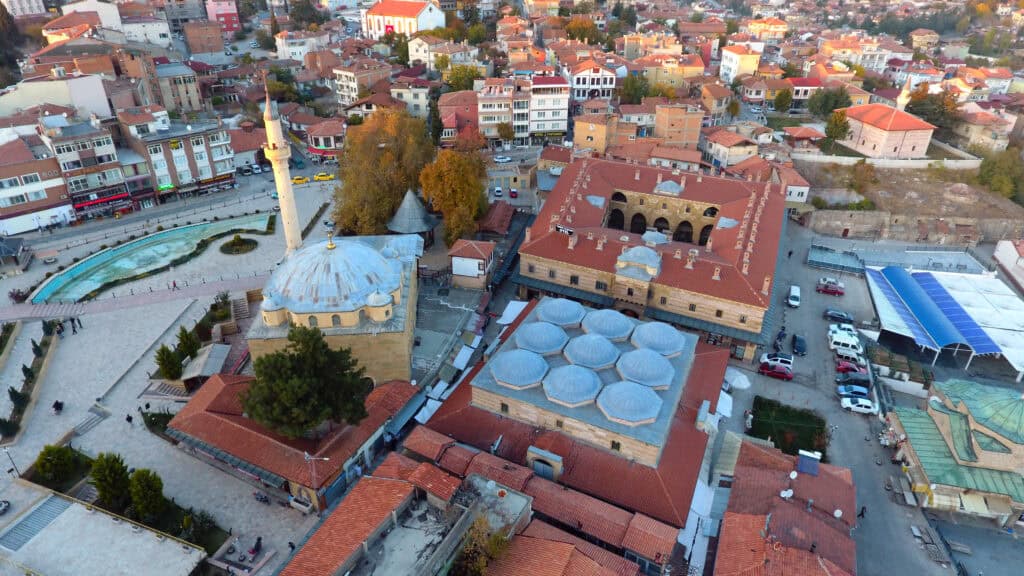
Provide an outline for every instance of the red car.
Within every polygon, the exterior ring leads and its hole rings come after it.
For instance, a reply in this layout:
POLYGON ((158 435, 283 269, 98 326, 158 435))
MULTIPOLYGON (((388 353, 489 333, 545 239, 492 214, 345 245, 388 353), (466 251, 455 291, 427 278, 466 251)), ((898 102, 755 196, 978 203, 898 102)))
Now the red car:
POLYGON ((853 363, 848 361, 843 361, 841 360, 836 362, 836 372, 843 374, 852 372, 863 373, 867 372, 866 368, 861 367, 853 363))
POLYGON ((774 378, 788 381, 793 379, 793 373, 791 369, 785 366, 765 362, 761 364, 757 373, 774 378))
POLYGON ((842 296, 845 292, 845 287, 842 282, 832 278, 821 278, 816 285, 816 292, 836 296, 842 296))

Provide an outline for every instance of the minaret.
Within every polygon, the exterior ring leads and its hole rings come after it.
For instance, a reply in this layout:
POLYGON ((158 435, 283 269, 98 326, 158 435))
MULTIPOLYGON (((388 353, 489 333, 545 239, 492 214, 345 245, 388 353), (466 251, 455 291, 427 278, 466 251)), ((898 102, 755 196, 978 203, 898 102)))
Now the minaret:
POLYGON ((286 256, 301 246, 302 242, 301 230, 298 221, 296 203, 294 198, 289 166, 290 150, 289 142, 284 134, 275 103, 271 99, 268 91, 266 98, 266 107, 264 113, 264 118, 267 141, 262 148, 266 158, 272 165, 280 210, 280 216, 286 240, 286 256))
POLYGON ((901 91, 897 97, 897 109, 904 112, 906 105, 911 101, 911 80, 909 75, 901 91))

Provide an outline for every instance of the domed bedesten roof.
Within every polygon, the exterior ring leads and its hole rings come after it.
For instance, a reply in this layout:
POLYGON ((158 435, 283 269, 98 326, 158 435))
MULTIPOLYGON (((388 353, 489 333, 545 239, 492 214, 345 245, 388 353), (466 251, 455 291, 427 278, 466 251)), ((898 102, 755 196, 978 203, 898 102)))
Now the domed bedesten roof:
POLYGON ((634 382, 622 381, 605 386, 595 402, 607 419, 629 426, 634 426, 650 423, 655 421, 663 403, 658 394, 649 388, 634 382))
POLYGON ((600 379, 594 371, 580 366, 572 365, 566 365, 551 370, 543 382, 544 391, 549 400, 570 407, 577 407, 594 401, 601 389, 602 385, 600 379))
POLYGON ((633 381, 654 389, 667 389, 671 384, 675 375, 675 370, 670 361, 653 350, 644 348, 627 352, 622 355, 616 365, 619 373, 623 379, 633 381))
MULTIPOLYGON (((402 265, 399 260, 386 258, 377 250, 358 239, 337 239, 335 249, 328 249, 326 240, 301 248, 286 258, 274 272, 263 292, 265 300, 277 309, 284 308, 293 313, 320 313, 356 311, 368 305, 374 293, 389 294, 401 287, 402 265)), ((377 295, 372 301, 379 303, 381 298, 377 295)))
POLYGON ((596 334, 584 334, 571 339, 564 349, 565 357, 574 364, 596 370, 612 366, 619 356, 619 351, 606 337, 596 334))
POLYGON ((521 349, 500 352, 492 358, 489 364, 492 375, 499 384, 512 388, 519 389, 529 388, 540 384, 548 370, 548 363, 537 353, 521 349))
POLYGON ((623 340, 628 337, 633 330, 635 325, 634 321, 618 311, 610 309, 601 309, 599 310, 592 310, 588 312, 582 322, 583 329, 588 333, 598 334, 612 340, 623 340))
POLYGON ((647 348, 665 356, 672 356, 681 352, 685 344, 685 339, 681 333, 670 325, 662 322, 645 322, 637 326, 634 330, 630 341, 638 348, 647 348))
POLYGON ((521 326, 515 333, 515 342, 518 347, 527 350, 543 355, 560 352, 568 341, 568 336, 562 328, 547 322, 530 322, 521 326))
POLYGON ((583 318, 586 312, 585 308, 577 302, 562 298, 545 298, 537 308, 537 315, 539 319, 564 327, 578 325, 583 318))

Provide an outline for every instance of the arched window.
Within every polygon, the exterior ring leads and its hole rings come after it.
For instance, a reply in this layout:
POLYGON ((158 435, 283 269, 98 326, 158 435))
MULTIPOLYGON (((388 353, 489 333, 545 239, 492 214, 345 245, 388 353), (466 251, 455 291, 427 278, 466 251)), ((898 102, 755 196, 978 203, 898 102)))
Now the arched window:
POLYGON ((627 202, 627 198, 626 197, 623 193, 619 192, 614 192, 611 199, 614 202, 623 202, 623 203, 627 202))
POLYGON ((308 316, 308 323, 309 327, 316 327, 318 326, 317 322, 317 318, 313 315, 308 316))
POLYGON ((336 315, 332 315, 331 319, 333 328, 334 327, 340 327, 341 325, 341 320, 339 315, 335 314, 336 315))
POLYGON ((692 243, 693 241, 693 228, 691 223, 687 221, 683 221, 677 226, 673 236, 673 241, 692 243))
POLYGON ((699 241, 699 245, 704 246, 708 243, 713 227, 712 225, 707 225, 702 228, 700 234, 699 241))
POLYGON ((632 216, 630 227, 630 232, 637 234, 643 234, 647 229, 647 221, 645 215, 641 213, 637 213, 632 216))
POLYGON ((618 209, 613 209, 609 214, 607 225, 608 228, 620 230, 624 230, 624 215, 622 211, 618 209))
POLYGON ((662 217, 657 218, 654 223, 654 228, 661 232, 665 232, 670 229, 670 225, 668 221, 662 217))
POLYGON ((703 212, 703 216, 708 217, 713 217, 717 216, 719 210, 715 207, 709 207, 703 212))

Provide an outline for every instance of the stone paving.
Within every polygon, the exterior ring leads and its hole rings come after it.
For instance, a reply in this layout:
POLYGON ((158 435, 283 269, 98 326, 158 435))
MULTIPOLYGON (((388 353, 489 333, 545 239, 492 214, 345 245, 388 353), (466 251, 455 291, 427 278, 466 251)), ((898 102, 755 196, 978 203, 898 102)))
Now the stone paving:
POLYGON ((8 387, 21 388, 24 378, 22 371, 22 365, 31 365, 34 358, 31 345, 32 339, 39 343, 42 338, 42 323, 37 321, 24 322, 6 362, 0 371, 0 417, 8 418, 12 411, 13 405, 7 392, 8 387))

